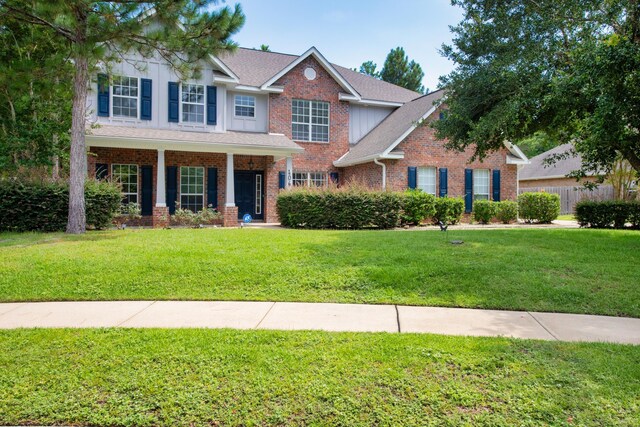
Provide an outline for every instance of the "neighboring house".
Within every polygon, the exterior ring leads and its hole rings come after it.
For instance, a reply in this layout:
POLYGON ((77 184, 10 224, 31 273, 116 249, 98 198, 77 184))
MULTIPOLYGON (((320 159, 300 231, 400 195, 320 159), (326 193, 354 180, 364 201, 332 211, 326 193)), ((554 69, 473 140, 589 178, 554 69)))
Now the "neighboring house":
POLYGON ((130 57, 110 69, 110 76, 99 73, 88 100, 89 116, 87 134, 89 173, 101 178, 111 177, 122 182, 127 201, 140 203, 145 224, 163 225, 178 202, 181 207, 196 210, 208 205, 218 208, 224 215, 226 225, 234 224, 248 212, 254 219, 278 222, 275 206, 278 192, 292 186, 337 184, 358 181, 374 188, 401 190, 415 187, 439 196, 465 196, 469 212, 474 199, 512 199, 516 197, 518 168, 529 160, 512 144, 478 162, 467 163, 472 151, 461 152, 447 151, 429 126, 418 124, 441 118, 441 108, 433 106, 444 94, 440 91, 422 95, 330 63, 314 47, 298 56, 240 48, 234 53, 212 58, 203 65, 200 80, 181 82, 162 60, 130 57))
POLYGON ((575 178, 566 175, 581 168, 583 158, 577 153, 573 154, 572 145, 568 143, 556 147, 530 159, 530 163, 522 167, 519 176, 519 192, 542 191, 559 194, 561 199, 561 214, 569 214, 574 213, 576 203, 585 198, 600 200, 608 200, 613 198, 613 189, 611 185, 599 185, 596 189, 588 190, 582 185, 587 182, 596 182, 599 176, 594 172, 590 172, 578 182, 575 178), (558 155, 568 154, 561 158, 550 164, 547 159, 552 159, 558 155))

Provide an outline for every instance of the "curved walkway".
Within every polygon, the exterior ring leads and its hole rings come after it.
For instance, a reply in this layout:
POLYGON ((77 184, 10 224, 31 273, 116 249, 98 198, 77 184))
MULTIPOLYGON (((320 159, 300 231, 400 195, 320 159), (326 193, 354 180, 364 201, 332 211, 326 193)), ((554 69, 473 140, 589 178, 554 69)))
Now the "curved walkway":
POLYGON ((404 332, 478 336, 499 336, 534 339, 569 341, 599 341, 634 344, 640 344, 640 319, 587 315, 452 308, 352 304, 271 302, 196 301, 107 301, 103 302, 54 302, 0 303, 0 329, 29 328, 90 328, 94 327, 169 328, 214 328, 380 332, 404 332))

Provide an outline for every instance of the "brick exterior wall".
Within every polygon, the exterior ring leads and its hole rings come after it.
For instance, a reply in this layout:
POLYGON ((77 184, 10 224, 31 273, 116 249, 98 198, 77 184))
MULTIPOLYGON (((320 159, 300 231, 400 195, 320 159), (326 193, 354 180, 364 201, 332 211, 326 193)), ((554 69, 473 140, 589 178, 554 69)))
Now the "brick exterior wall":
MULTIPOLYGON (((517 165, 507 165, 505 160, 508 152, 506 148, 488 155, 482 162, 477 161, 468 162, 472 155, 473 149, 468 149, 462 153, 445 149, 444 141, 435 139, 435 130, 426 125, 418 127, 393 151, 403 151, 405 159, 399 160, 387 160, 383 161, 387 166, 387 189, 401 191, 408 188, 408 167, 432 167, 448 169, 448 195, 453 197, 464 196, 464 169, 499 169, 501 173, 501 200, 515 200, 517 196, 517 165)), ((363 184, 373 188, 380 189, 382 185, 382 167, 371 162, 342 169, 345 182, 354 182, 363 184)), ((439 185, 439 177, 436 173, 436 189, 439 185)), ((490 182, 490 198, 492 191, 493 182, 490 182)), ((438 116, 436 111, 433 116, 438 116)))
MULTIPOLYGON (((327 174, 338 170, 333 166, 333 162, 346 153, 349 148, 349 103, 339 100, 339 92, 346 92, 312 56, 303 61, 278 80, 275 85, 284 87, 283 93, 277 94, 270 94, 269 103, 269 131, 273 133, 281 133, 292 139, 292 100, 297 99, 329 102, 330 106, 329 115, 329 142, 316 142, 294 141, 303 148, 304 152, 293 156, 293 172, 323 172, 327 174), (316 79, 309 81, 304 75, 304 70, 309 67, 316 71, 316 79)), ((285 161, 281 160, 276 165, 276 171, 282 171, 286 169, 285 161)), ((277 189, 277 172, 275 184, 277 189)))

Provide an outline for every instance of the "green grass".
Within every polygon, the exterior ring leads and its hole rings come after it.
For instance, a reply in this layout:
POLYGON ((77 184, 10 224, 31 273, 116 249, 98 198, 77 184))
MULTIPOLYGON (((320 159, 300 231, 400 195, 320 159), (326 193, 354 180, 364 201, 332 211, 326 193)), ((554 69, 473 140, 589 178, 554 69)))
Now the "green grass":
POLYGON ((328 302, 386 303, 586 313, 640 317, 640 235, 637 231, 543 229, 450 231, 448 237, 438 231, 315 231, 240 229, 168 230, 121 230, 89 233, 83 236, 68 236, 61 234, 0 234, 0 297, 1 301, 159 299, 315 301, 328 302), (456 246, 447 242, 453 239, 462 239, 466 243, 456 246))
POLYGON ((420 335, 208 330, 53 330, 0 330, 0 424, 129 426, 270 425, 348 426, 462 426, 543 426, 640 426, 640 347, 604 344, 579 344, 486 338, 469 338, 420 335))
POLYGON ((571 214, 566 214, 564 215, 559 215, 557 218, 557 220, 569 220, 574 221, 575 219, 575 215, 571 214))

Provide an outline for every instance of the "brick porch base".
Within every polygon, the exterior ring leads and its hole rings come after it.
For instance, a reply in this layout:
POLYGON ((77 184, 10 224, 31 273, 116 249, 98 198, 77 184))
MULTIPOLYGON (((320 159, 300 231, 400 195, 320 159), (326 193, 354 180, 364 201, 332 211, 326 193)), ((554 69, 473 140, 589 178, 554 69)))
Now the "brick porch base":
POLYGON ((238 219, 238 207, 236 206, 230 207, 226 206, 222 208, 223 218, 223 227, 237 227, 239 222, 238 219))
POLYGON ((163 228, 169 226, 169 211, 168 207, 153 207, 152 220, 152 226, 155 228, 163 228))

